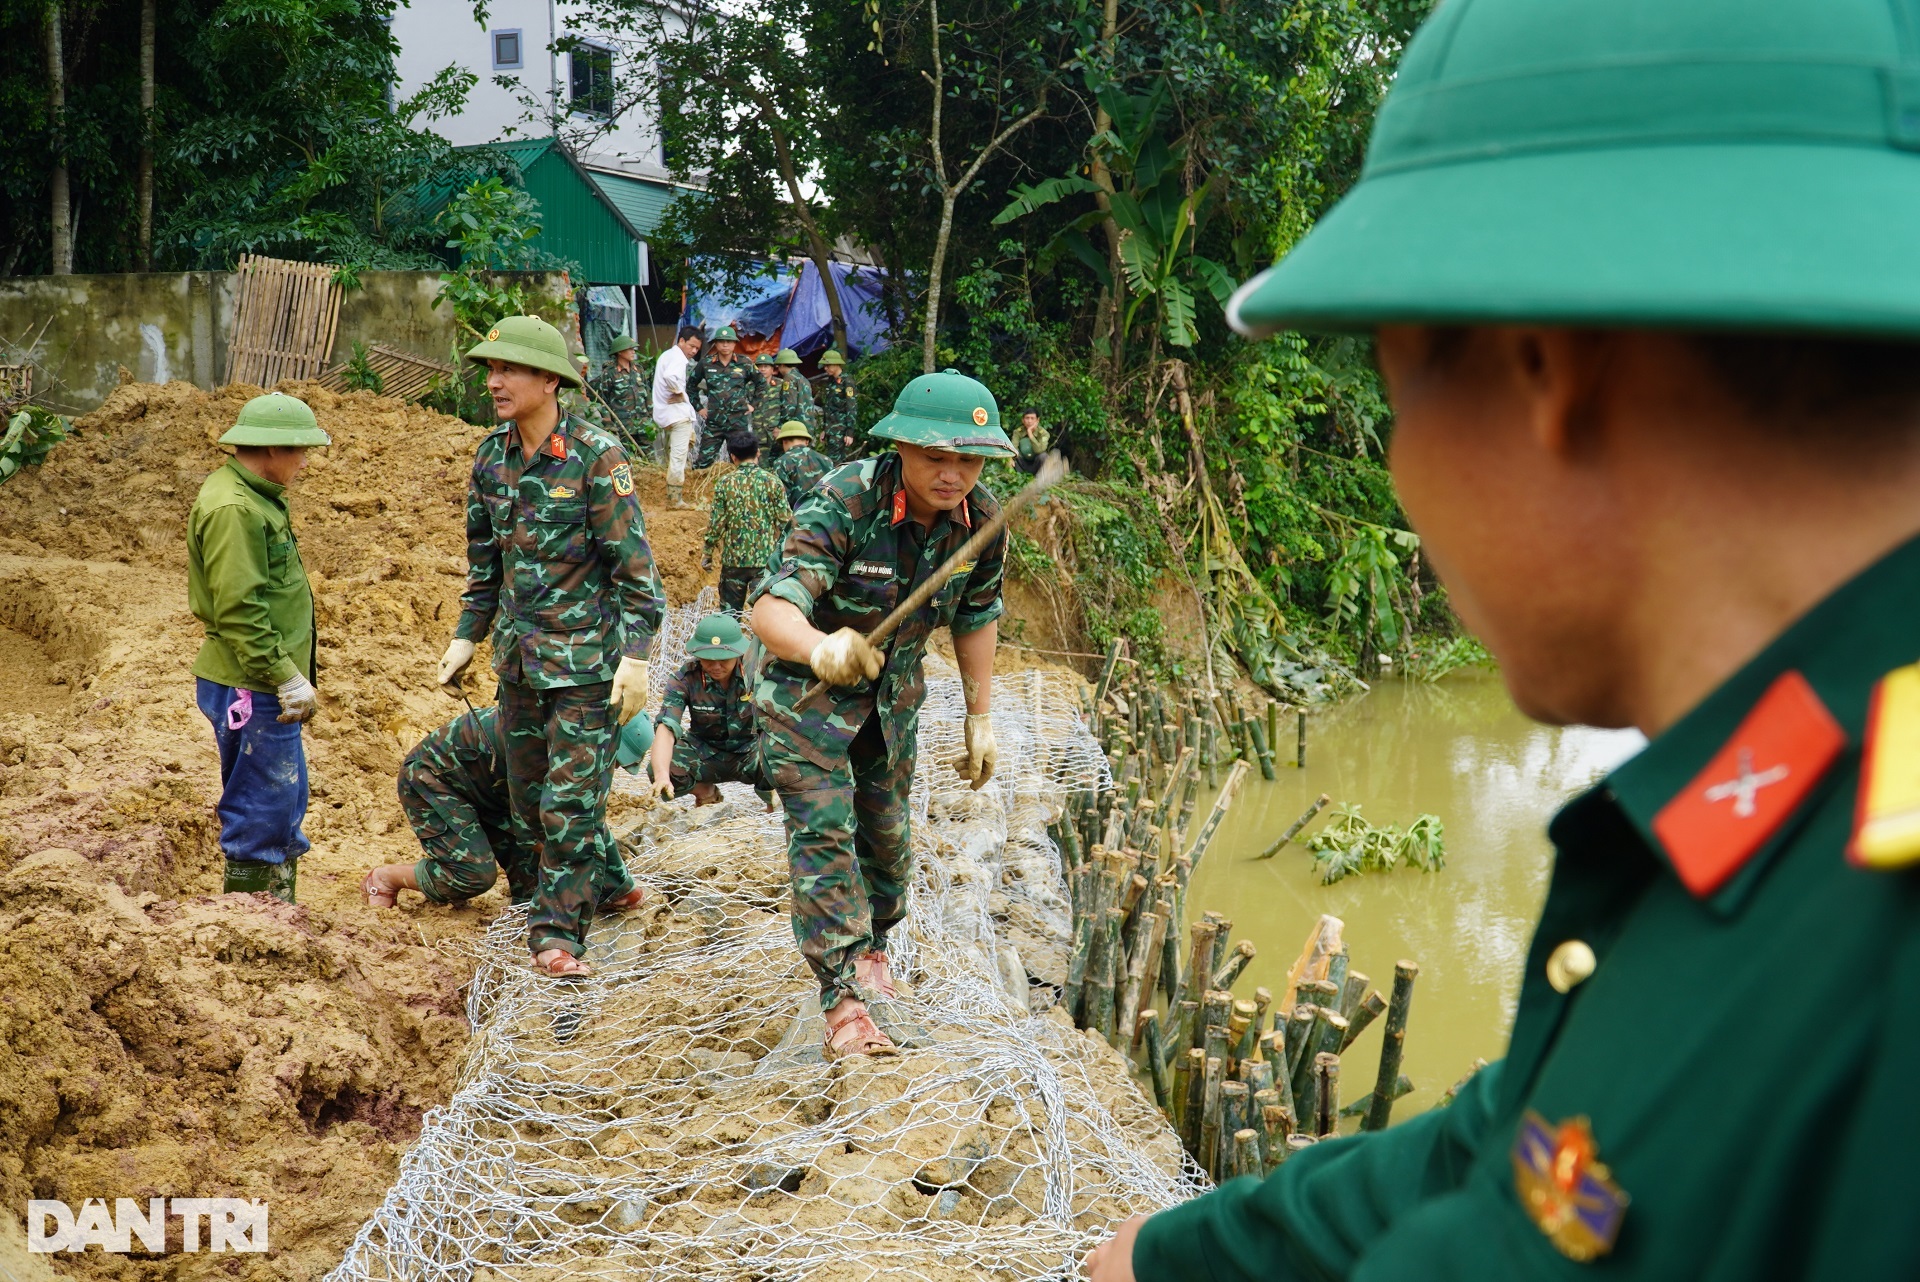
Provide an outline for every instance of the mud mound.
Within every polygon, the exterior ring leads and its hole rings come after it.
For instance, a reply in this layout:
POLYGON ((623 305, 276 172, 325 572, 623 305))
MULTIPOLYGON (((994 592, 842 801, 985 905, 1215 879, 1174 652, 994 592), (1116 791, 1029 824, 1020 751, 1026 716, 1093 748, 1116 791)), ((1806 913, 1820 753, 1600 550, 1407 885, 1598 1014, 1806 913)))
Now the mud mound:
MULTIPOLYGON (((219 896, 216 759, 188 669, 202 632, 185 608, 184 521, 200 483, 225 457, 216 442, 255 387, 207 392, 175 384, 122 386, 39 470, 0 486, 0 990, 0 1203, 15 1213, 29 1197, 264 1196, 271 1201, 272 1256, 59 1257, 62 1269, 86 1276, 200 1276, 314 1277, 331 1265, 390 1183, 424 1110, 448 1100, 467 1035, 460 994, 472 964, 437 945, 476 938, 505 902, 500 889, 463 908, 429 907, 409 895, 401 911, 376 915, 360 905, 357 882, 370 865, 418 857, 393 790, 403 752, 459 708, 432 687, 432 666, 452 629, 464 576, 464 497, 469 458, 483 430, 395 400, 294 385, 335 439, 294 487, 294 521, 314 587, 320 640, 320 713, 308 738, 313 795, 297 910, 260 897, 219 896)), ((670 597, 696 593, 704 513, 664 513, 645 503, 670 597)), ((658 479, 642 475, 644 499, 662 497, 658 479)))

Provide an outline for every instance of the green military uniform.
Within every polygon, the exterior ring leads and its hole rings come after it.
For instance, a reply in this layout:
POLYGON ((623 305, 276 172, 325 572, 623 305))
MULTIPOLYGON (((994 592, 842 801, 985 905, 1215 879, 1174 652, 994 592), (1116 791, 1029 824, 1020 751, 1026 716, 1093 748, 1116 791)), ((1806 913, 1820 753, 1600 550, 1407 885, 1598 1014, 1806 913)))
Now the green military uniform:
POLYGON ((801 421, 816 433, 820 424, 820 413, 808 381, 798 372, 799 358, 791 349, 782 349, 774 362, 779 373, 774 377, 754 414, 753 427, 763 451, 770 454, 777 448, 775 442, 778 425, 788 421, 801 421))
POLYGON ((726 614, 712 614, 698 621, 687 647, 690 657, 668 681, 655 725, 669 729, 675 737, 669 777, 677 796, 693 785, 740 781, 761 787, 751 696, 741 664, 723 681, 708 677, 701 660, 739 660, 749 647, 738 622, 726 614))
POLYGON ((804 423, 788 420, 777 431, 777 441, 781 450, 771 469, 784 485, 789 506, 796 507, 817 481, 833 467, 826 458, 807 443, 789 446, 789 440, 810 441, 810 432, 804 423))
MULTIPOLYGON (((1893 550, 1772 639, 1737 672, 1551 823, 1555 870, 1524 970, 1507 1057, 1476 1075, 1453 1103, 1378 1132, 1313 1144, 1264 1181, 1244 1178, 1145 1221, 1131 1251, 1139 1282, 1466 1279, 1858 1280, 1920 1277, 1920 1241, 1909 1221, 1920 1114, 1912 1096, 1920 1043, 1920 843, 1879 832, 1881 785, 1900 791, 1918 776, 1920 540, 1893 550)), ((1241 288, 1229 314, 1243 331, 1411 324, 1503 324, 1920 338, 1920 151, 1920 54, 1913 6, 1865 0, 1777 0, 1736 6, 1665 0, 1544 6, 1525 0, 1477 0, 1440 6, 1407 50, 1375 128, 1364 178, 1279 266, 1241 288)))
MULTIPOLYGON (((918 712, 926 691, 920 663, 928 637, 941 626, 963 635, 986 626, 1001 616, 1005 545, 1004 531, 894 632, 878 680, 827 689, 803 710, 796 705, 815 679, 808 665, 773 659, 763 662, 754 687, 765 769, 786 810, 795 937, 821 988, 822 1010, 852 994, 854 960, 879 948, 902 915, 912 867, 908 801, 916 755, 918 712)), ((810 493, 796 511, 774 572, 754 591, 793 603, 819 631, 870 630, 999 510, 994 497, 980 486, 927 529, 909 516, 898 453, 835 469, 810 493)), ((916 379, 900 392, 895 411, 871 430, 876 437, 1001 457, 1011 454, 990 393, 978 382, 949 371, 916 379)))
MULTIPOLYGON (((589 381, 595 397, 589 399, 594 408, 612 420, 600 424, 619 438, 630 461, 644 459, 650 451, 652 431, 650 385, 643 385, 642 373, 636 368, 621 370, 616 361, 605 367, 597 378, 589 381)), ((635 350, 634 339, 623 335, 616 339, 611 354, 616 358, 623 352, 635 350)))
MULTIPOLYGON (((512 821, 507 758, 496 706, 467 711, 422 739, 404 758, 397 786, 400 803, 426 855, 412 868, 419 888, 430 901, 446 903, 466 901, 487 892, 504 873, 513 904, 531 903, 539 880, 538 851, 517 838, 512 821)), ((600 904, 625 896, 634 885, 604 817, 596 833, 595 899, 600 904)), ((631 767, 644 754, 648 723, 638 718, 623 729, 615 763, 631 767)))
POLYGON ((705 540, 705 557, 709 562, 717 551, 721 569, 720 596, 722 609, 741 610, 753 581, 765 573, 780 545, 791 514, 782 482, 771 471, 752 461, 732 468, 716 481, 705 540))
MULTIPOLYGON (((706 411, 701 426, 701 442, 694 466, 703 469, 713 465, 724 442, 734 432, 753 428, 755 411, 764 397, 766 385, 752 360, 736 351, 729 360, 723 361, 716 356, 702 354, 688 374, 687 387, 690 402, 697 411, 706 411)), ((729 327, 723 327, 715 333, 715 341, 734 339, 734 331, 729 327)))
MULTIPOLYGON (((820 412, 819 424, 821 448, 827 459, 834 465, 850 460, 860 452, 857 434, 858 404, 857 386, 844 370, 840 373, 825 373, 814 389, 820 412)), ((830 349, 821 356, 821 367, 846 365, 845 357, 838 350, 830 349)))
MULTIPOLYGON (((531 951, 559 948, 580 956, 593 911, 594 841, 611 781, 615 717, 610 702, 614 672, 622 658, 644 660, 664 610, 629 463, 612 437, 564 418, 529 458, 510 420, 483 439, 475 453, 467 504, 469 575, 456 637, 475 643, 491 634, 517 839, 540 849, 540 882, 529 917, 531 951)), ((508 318, 467 355, 474 361, 496 358, 553 371, 577 385, 556 331, 533 318, 508 318)))

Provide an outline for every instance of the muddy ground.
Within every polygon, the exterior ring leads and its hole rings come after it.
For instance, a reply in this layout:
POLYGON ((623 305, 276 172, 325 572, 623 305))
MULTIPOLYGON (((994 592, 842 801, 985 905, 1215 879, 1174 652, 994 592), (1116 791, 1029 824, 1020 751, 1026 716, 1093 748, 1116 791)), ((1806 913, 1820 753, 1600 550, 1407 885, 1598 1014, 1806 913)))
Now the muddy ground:
MULTIPOLYGON (((270 1199, 272 1255, 53 1256, 62 1272, 98 1278, 314 1278, 326 1271, 385 1191, 426 1110, 446 1100, 468 1035, 462 1002, 472 960, 444 945, 473 938, 505 903, 501 887, 465 907, 433 907, 407 895, 400 911, 377 914, 361 906, 358 879, 374 864, 418 857, 392 782, 405 749, 458 710, 432 683, 433 665, 452 629, 464 576, 463 508, 468 459, 482 431, 413 405, 295 385, 333 437, 294 489, 294 521, 314 587, 320 640, 320 710, 308 737, 313 793, 297 908, 260 896, 220 896, 216 761, 188 668, 202 634, 185 607, 184 520, 200 483, 224 458, 216 443, 254 387, 208 393, 179 384, 122 386, 41 468, 0 487, 0 993, 0 1236, 19 1242, 18 1215, 29 1198, 248 1196, 270 1199)), ((642 475, 650 536, 672 599, 697 593, 704 513, 661 511, 659 477, 642 475)))

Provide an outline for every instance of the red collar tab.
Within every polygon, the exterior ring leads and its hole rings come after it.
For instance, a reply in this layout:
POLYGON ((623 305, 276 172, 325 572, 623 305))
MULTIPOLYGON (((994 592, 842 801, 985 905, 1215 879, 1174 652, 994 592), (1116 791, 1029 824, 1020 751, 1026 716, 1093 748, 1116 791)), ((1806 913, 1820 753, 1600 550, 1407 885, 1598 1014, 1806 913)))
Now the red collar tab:
POLYGON ((1800 672, 1787 671, 1774 682, 1711 761, 1654 817, 1653 827, 1683 883, 1698 899, 1711 895, 1748 862, 1812 792, 1847 742, 1843 731, 1800 672))
POLYGON ((908 511, 907 497, 903 489, 896 492, 892 502, 891 525, 897 526, 907 519, 908 511))
POLYGON ((556 459, 564 460, 568 457, 566 439, 557 426, 547 439, 541 451, 556 459))
POLYGON ((962 502, 955 510, 956 517, 962 525, 970 531, 974 528, 970 513, 970 498, 963 498, 962 502))

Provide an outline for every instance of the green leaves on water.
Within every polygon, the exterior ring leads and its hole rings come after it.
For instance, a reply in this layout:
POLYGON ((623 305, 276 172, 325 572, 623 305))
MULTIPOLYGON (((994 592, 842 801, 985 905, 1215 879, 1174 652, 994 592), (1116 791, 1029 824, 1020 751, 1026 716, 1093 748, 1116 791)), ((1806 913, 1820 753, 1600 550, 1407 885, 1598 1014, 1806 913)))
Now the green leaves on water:
POLYGON ((1358 805, 1344 805, 1336 809, 1325 825, 1305 842, 1324 884, 1330 885, 1358 872, 1390 871, 1403 863, 1429 873, 1440 870, 1446 863, 1443 823, 1436 815, 1422 814, 1404 829, 1392 824, 1376 825, 1366 819, 1358 805))

